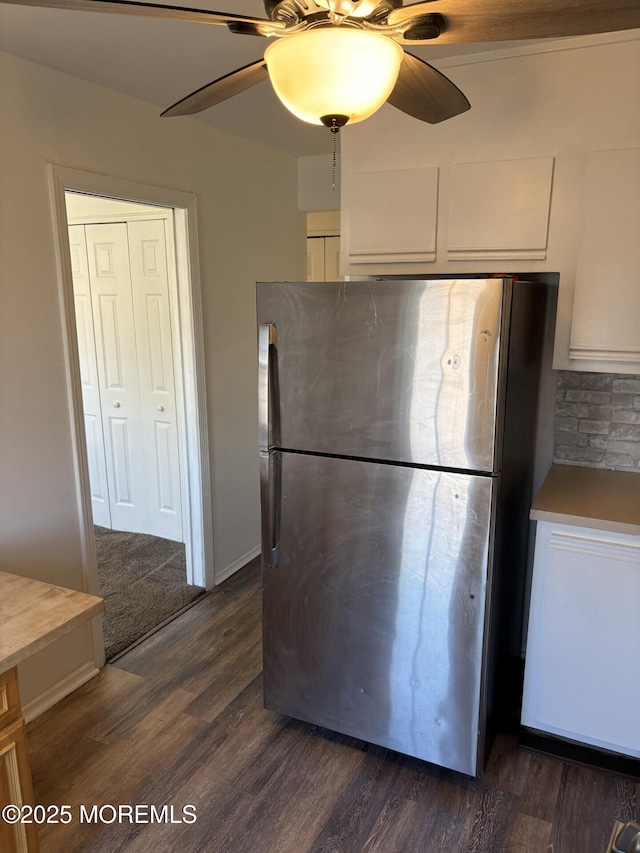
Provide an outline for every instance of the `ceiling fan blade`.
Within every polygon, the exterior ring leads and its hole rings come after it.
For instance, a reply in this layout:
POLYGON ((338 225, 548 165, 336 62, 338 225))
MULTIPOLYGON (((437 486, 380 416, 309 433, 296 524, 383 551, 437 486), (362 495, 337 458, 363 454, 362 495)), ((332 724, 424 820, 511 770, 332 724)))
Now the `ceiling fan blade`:
POLYGON ((235 21, 227 23, 227 26, 232 33, 245 35, 262 36, 267 36, 273 32, 273 28, 268 26, 274 22, 261 22, 260 24, 244 22, 245 21, 235 21))
POLYGON ((234 96, 259 83, 268 77, 266 64, 263 59, 236 70, 204 86, 177 102, 162 113, 162 117, 192 115, 214 106, 234 96))
POLYGON ((283 23, 243 15, 143 2, 132 2, 132 0, 0 0, 17 5, 110 13, 124 14, 220 25, 239 23, 252 24, 272 32, 286 28, 283 23))
POLYGON ((470 103, 461 91, 446 77, 430 65, 411 54, 405 52, 396 84, 387 102, 400 110, 422 121, 435 124, 453 117, 470 109, 470 103))
POLYGON ((397 26, 416 16, 431 13, 439 13, 447 19, 447 25, 436 43, 455 43, 488 42, 527 39, 555 38, 640 28, 640 0, 434 0, 400 7, 390 12, 387 23, 391 26, 397 26))

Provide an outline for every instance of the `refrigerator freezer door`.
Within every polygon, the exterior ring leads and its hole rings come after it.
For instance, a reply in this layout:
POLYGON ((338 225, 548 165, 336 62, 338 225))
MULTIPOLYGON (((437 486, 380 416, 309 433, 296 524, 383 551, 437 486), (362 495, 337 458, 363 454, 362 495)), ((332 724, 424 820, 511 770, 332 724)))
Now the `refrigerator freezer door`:
POLYGON ((412 281, 364 281, 340 283, 258 283, 258 319, 261 324, 273 324, 276 343, 271 363, 276 364, 273 417, 277 419, 278 444, 281 448, 480 471, 496 471, 497 447, 498 367, 505 282, 500 279, 412 281))
POLYGON ((493 478, 416 469, 378 463, 276 452, 281 458, 279 545, 279 566, 263 565, 265 707, 474 776, 481 766, 484 720, 481 705, 483 642, 493 478))

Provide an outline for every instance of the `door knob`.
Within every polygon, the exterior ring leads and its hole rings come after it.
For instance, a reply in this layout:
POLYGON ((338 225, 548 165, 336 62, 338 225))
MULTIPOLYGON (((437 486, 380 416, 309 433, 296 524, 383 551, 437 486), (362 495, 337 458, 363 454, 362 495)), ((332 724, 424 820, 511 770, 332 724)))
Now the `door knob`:
POLYGON ((122 405, 121 404, 119 401, 114 401, 113 403, 113 407, 118 408, 122 405))
POLYGON ((158 405, 157 406, 157 410, 160 412, 164 411, 164 406, 160 404, 158 405))

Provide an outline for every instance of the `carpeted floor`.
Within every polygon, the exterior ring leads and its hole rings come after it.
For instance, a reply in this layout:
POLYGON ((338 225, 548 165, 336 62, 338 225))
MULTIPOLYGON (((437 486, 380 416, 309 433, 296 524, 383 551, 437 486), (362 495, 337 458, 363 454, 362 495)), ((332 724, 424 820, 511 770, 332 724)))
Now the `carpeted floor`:
POLYGON ((105 599, 104 631, 106 659, 109 660, 204 593, 204 589, 186 585, 185 544, 145 534, 126 533, 95 526, 95 532, 100 593, 105 599))

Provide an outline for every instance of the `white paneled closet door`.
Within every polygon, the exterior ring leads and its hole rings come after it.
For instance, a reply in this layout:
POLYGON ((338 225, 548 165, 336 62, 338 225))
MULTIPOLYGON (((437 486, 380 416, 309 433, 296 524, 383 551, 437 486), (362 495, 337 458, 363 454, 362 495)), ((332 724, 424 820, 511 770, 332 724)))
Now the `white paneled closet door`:
POLYGON ((112 527, 123 531, 146 532, 147 523, 138 370, 127 232, 126 223, 85 225, 97 357, 112 527))
MULTIPOLYGON (((104 515, 96 510, 98 501, 94 499, 94 522, 118 530, 147 533, 182 542, 181 502, 175 395, 167 274, 166 245, 163 220, 70 226, 70 235, 74 229, 84 229, 91 301, 93 340, 97 374, 109 513, 109 523, 97 520, 104 515)), ((89 453, 95 450, 96 462, 89 464, 92 495, 100 489, 93 484, 94 470, 99 470, 98 441, 91 440, 87 434, 89 453)), ((83 320, 86 350, 89 354, 93 346, 88 341, 91 328, 83 320)), ((86 419, 90 401, 83 395, 86 419)), ((81 301, 85 315, 86 299, 81 301)))
POLYGON ((69 236, 72 270, 78 347, 86 438, 93 519, 96 524, 110 528, 111 522, 105 453, 95 341, 85 232, 84 225, 69 226, 69 236))
POLYGON ((136 331, 142 435, 142 449, 145 470, 144 475, 147 487, 149 528, 147 532, 182 542, 181 481, 178 447, 176 400, 165 230, 165 222, 161 220, 128 222, 128 230, 134 318, 136 331))

